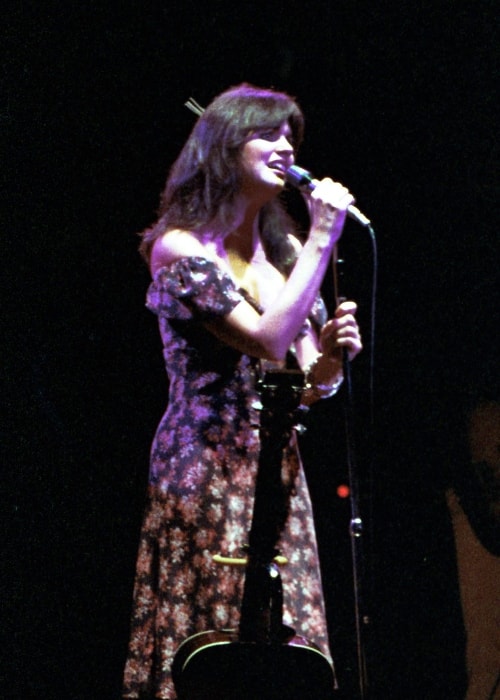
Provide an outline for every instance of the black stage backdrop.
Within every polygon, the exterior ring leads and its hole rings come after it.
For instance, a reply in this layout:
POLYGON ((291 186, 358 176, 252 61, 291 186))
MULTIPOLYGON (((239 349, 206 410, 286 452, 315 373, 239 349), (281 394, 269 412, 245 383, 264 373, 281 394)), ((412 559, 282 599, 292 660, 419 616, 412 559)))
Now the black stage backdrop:
MULTIPOLYGON (((380 259, 375 350, 375 433, 369 440, 369 351, 353 367, 358 464, 368 537, 365 596, 371 616, 368 662, 373 699, 462 698, 464 685, 464 637, 458 596, 452 536, 442 496, 462 435, 462 411, 472 393, 497 381, 498 276, 494 99, 495 3, 436 0, 420 2, 234 2, 8 2, 2 17, 2 174, 3 351, 3 477, 5 527, 2 539, 2 698, 117 700, 127 640, 134 567, 147 472, 149 444, 167 397, 156 319, 143 308, 148 274, 137 253, 137 232, 152 221, 168 167, 191 129, 195 117, 182 105, 192 95, 203 105, 224 88, 243 81, 282 89, 298 97, 306 115, 306 141, 298 161, 316 173, 342 179, 356 194, 359 207, 373 219, 380 259)), ((344 698, 356 697, 356 641, 353 616, 348 500, 337 498, 336 489, 347 477, 341 402, 333 401, 316 411, 302 445, 317 518, 333 644, 344 698)), ((366 233, 349 222, 342 246, 344 292, 357 298, 368 346, 373 254, 366 233)))

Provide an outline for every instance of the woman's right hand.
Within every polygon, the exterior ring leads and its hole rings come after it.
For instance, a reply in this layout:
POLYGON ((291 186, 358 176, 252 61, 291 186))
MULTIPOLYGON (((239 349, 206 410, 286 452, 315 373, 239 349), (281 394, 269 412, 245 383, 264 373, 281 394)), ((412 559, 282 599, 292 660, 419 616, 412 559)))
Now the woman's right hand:
POLYGON ((320 181, 314 180, 315 188, 311 193, 306 195, 311 223, 309 236, 319 240, 327 237, 328 243, 335 244, 341 236, 345 221, 348 206, 354 203, 354 197, 341 183, 335 182, 330 178, 325 178, 320 181))

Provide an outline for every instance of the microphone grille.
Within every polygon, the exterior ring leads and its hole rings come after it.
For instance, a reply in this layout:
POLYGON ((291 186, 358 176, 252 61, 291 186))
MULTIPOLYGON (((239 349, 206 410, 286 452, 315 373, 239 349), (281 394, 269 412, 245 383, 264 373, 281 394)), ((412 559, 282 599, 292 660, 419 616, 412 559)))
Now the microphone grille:
POLYGON ((311 173, 297 165, 293 165, 287 170, 286 175, 286 179, 289 184, 300 189, 310 189, 312 182, 312 177, 311 173))

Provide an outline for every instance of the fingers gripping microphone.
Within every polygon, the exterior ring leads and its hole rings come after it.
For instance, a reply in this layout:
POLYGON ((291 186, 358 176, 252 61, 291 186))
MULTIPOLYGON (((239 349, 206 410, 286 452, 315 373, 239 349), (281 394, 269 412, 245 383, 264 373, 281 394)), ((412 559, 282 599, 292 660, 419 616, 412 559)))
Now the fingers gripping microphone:
MULTIPOLYGON (((286 172, 286 179, 288 183, 302 191, 307 192, 312 192, 315 188, 314 179, 311 173, 299 166, 293 165, 286 172)), ((347 209, 347 215, 360 224, 367 227, 371 222, 358 208, 350 204, 347 209)))

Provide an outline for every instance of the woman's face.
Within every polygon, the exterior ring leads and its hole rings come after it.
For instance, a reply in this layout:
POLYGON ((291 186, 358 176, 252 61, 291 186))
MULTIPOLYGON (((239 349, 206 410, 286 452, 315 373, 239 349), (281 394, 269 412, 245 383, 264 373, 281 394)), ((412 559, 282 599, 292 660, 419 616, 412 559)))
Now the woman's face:
POLYGON ((285 174, 289 167, 294 164, 295 156, 291 127, 286 121, 276 128, 264 128, 255 130, 248 138, 242 149, 241 162, 243 177, 243 191, 263 186, 277 190, 282 189, 285 183, 285 174))

